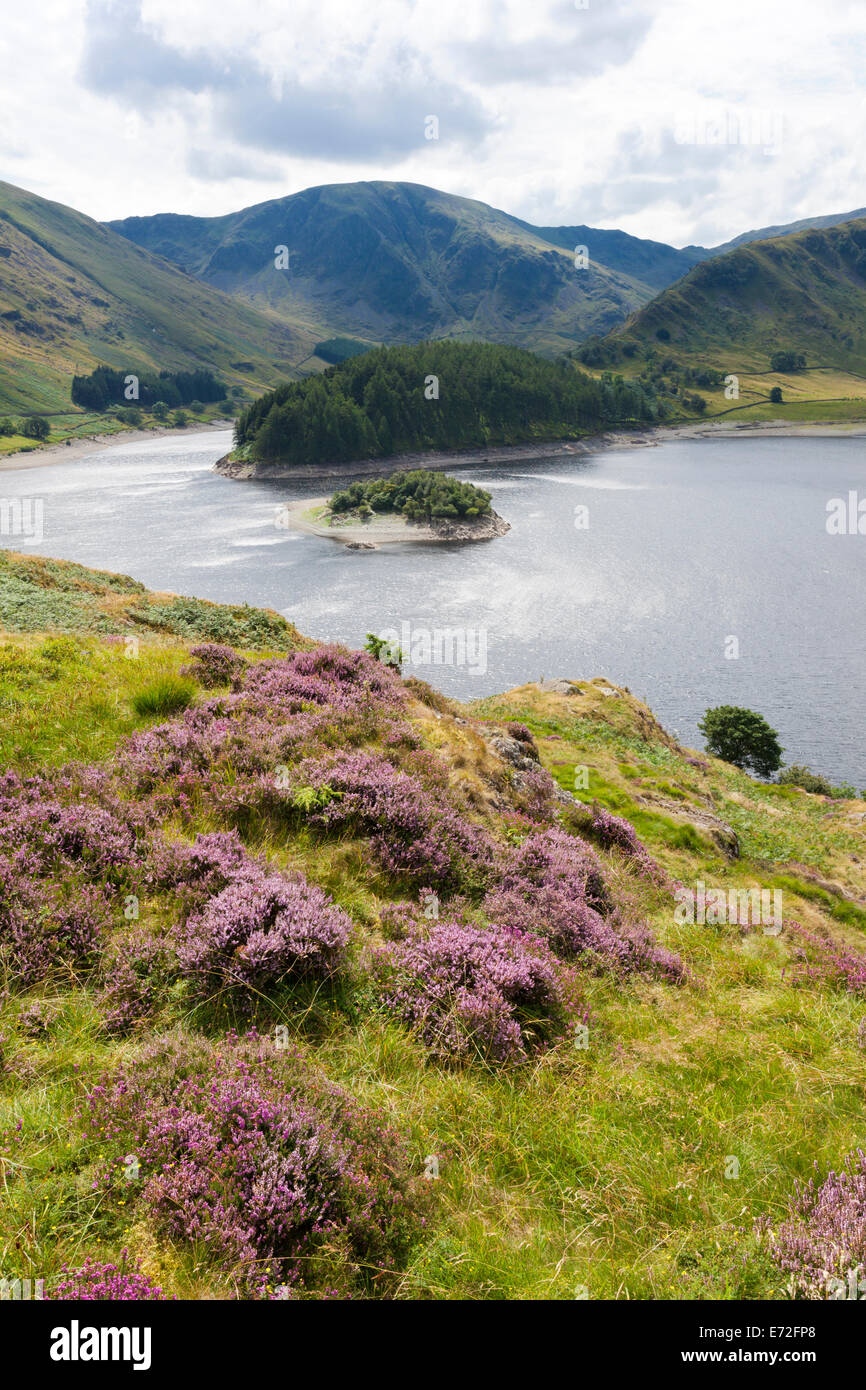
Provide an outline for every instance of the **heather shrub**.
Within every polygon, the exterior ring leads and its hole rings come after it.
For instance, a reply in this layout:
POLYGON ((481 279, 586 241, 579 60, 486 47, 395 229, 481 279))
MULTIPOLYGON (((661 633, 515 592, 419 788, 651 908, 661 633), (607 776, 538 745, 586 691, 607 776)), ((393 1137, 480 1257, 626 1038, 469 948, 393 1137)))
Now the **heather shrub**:
POLYGON ((598 970, 642 971, 680 980, 685 973, 680 959, 659 945, 647 927, 625 921, 612 907, 600 860, 589 846, 562 831, 547 829, 533 833, 507 857, 499 883, 487 893, 481 908, 491 922, 545 939, 558 957, 594 964, 598 970))
POLYGON ((133 827, 102 806, 82 802, 62 803, 44 778, 34 778, 23 781, 10 771, 0 777, 0 851, 18 871, 29 876, 73 872, 93 880, 121 881, 126 870, 135 857, 136 835, 133 827))
POLYGON ((242 684, 246 707, 262 712, 269 709, 285 714, 304 710, 312 705, 327 706, 344 714, 385 706, 398 707, 404 703, 405 695, 399 676, 363 652, 352 652, 334 645, 325 645, 306 652, 297 652, 285 659, 257 663, 248 669, 242 684))
POLYGON ((43 1037, 48 1031, 55 1018, 55 1013, 47 1007, 43 1001, 36 1000, 21 1010, 18 1017, 17 1024, 19 1031, 30 1037, 43 1037))
POLYGON ((540 765, 514 773, 515 799, 533 821, 552 821, 559 804, 558 787, 548 771, 540 765))
POLYGON ((198 833, 192 842, 170 838, 159 831, 152 840, 148 861, 146 882, 156 890, 171 890, 174 898, 181 906, 184 916, 194 907, 199 906, 226 887, 236 876, 255 866, 257 862, 245 847, 236 830, 226 832, 198 833))
MULTIPOLYGON (((387 1294, 418 1230, 427 1201, 423 1179, 411 1176, 408 1154, 382 1119, 308 1067, 299 1052, 252 1034, 242 1040, 230 1036, 217 1045, 179 1035, 162 1038, 145 1049, 133 1068, 118 1070, 91 1089, 86 1105, 88 1134, 97 1146, 138 1155, 143 1180, 137 1194, 140 1208, 169 1239, 195 1246, 232 1278, 241 1293, 265 1296, 275 1288, 361 1290, 387 1294)), ((103 1171, 98 1182, 109 1191, 123 1180, 116 1165, 103 1171)))
POLYGON ((403 940, 413 928, 418 925, 421 910, 416 905, 403 901, 385 903, 381 906, 379 914, 379 923, 383 936, 390 940, 403 940))
POLYGON ((435 922, 427 933, 419 926, 403 940, 381 948, 378 960, 383 1004, 421 1037, 432 1053, 444 1060, 464 1061, 476 1056, 492 1062, 513 1062, 549 1040, 565 1026, 565 1012, 553 957, 542 941, 515 931, 486 930, 457 921, 435 922))
POLYGON ((230 685, 234 688, 239 688, 242 675, 247 665, 246 661, 230 647, 214 643, 205 643, 192 648, 191 653, 195 660, 182 668, 179 675, 195 680, 201 685, 209 689, 230 685))
POLYGON ((825 984, 855 994, 866 993, 866 955, 854 951, 828 937, 809 932, 798 923, 786 921, 784 925, 792 945, 791 962, 785 969, 785 976, 796 986, 807 984, 825 984))
POLYGON ((818 1180, 818 1167, 815 1163, 816 1176, 796 1186, 786 1217, 774 1231, 766 1218, 759 1222, 759 1230, 766 1232, 770 1254, 778 1266, 789 1274, 792 1290, 798 1297, 815 1300, 846 1296, 849 1270, 861 1277, 866 1267, 866 1153, 858 1148, 838 1173, 831 1169, 822 1181, 818 1180), (831 1280, 843 1280, 846 1292, 831 1284, 831 1280))
POLYGON ((326 977, 336 972, 343 962, 352 927, 351 920, 322 890, 299 874, 283 875, 251 864, 187 920, 178 933, 178 955, 182 971, 193 980, 199 990, 207 992, 218 986, 242 986, 257 990, 289 978, 326 977))
POLYGON ((9 869, 0 862, 0 958, 19 988, 29 987, 55 970, 62 970, 64 975, 88 973, 95 963, 100 943, 117 916, 114 897, 98 887, 74 882, 64 884, 23 882, 14 883, 11 891, 9 869))
POLYGON ((518 722, 510 722, 505 725, 506 731, 510 736, 518 741, 530 746, 534 751, 535 747, 534 736, 525 724, 518 722))
POLYGON ((298 772, 303 785, 319 790, 326 786, 330 793, 327 804, 311 814, 310 820, 324 829, 343 828, 369 836, 376 854, 385 869, 417 883, 437 882, 446 887, 480 885, 492 870, 493 848, 484 833, 454 810, 445 799, 427 789, 419 779, 395 767, 383 757, 365 751, 305 761, 298 772))
POLYGON ((119 1263, 97 1261, 87 1258, 82 1266, 72 1269, 64 1264, 61 1271, 60 1281, 53 1291, 45 1294, 45 1298, 52 1301, 74 1300, 91 1301, 133 1300, 138 1301, 164 1300, 167 1296, 140 1269, 129 1257, 128 1251, 123 1249, 119 1263))

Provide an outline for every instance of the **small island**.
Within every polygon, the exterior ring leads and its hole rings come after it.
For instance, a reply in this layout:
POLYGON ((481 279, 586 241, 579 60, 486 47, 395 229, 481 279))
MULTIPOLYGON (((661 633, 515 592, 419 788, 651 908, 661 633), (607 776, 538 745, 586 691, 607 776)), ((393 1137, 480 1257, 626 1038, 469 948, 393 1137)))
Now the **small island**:
POLYGON ((491 494, 476 486, 437 471, 419 469, 356 482, 328 498, 304 499, 281 508, 281 524, 324 537, 335 539, 354 549, 374 549, 384 544, 409 541, 458 541, 487 540, 506 534, 511 526, 491 508, 491 494))

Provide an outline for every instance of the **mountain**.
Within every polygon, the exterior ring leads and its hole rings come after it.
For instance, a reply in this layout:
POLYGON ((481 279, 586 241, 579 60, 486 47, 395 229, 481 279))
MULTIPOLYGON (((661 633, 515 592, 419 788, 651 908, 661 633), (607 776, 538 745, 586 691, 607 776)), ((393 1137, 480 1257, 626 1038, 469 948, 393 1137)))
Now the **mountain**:
POLYGON ((593 228, 585 225, 553 227, 532 227, 526 223, 520 224, 553 244, 572 251, 579 246, 586 246, 589 256, 609 269, 629 276, 655 291, 663 289, 683 276, 697 263, 715 253, 699 247, 688 247, 681 250, 667 244, 635 237, 622 231, 593 228))
POLYGON ((295 374, 293 364, 308 355, 316 336, 311 330, 242 303, 193 278, 85 215, 0 181, 0 410, 58 412, 70 408, 70 386, 74 371, 89 371, 101 362, 117 368, 188 369, 210 367, 226 382, 258 387, 295 374))
POLYGON ((316 187, 214 219, 165 214, 112 221, 108 227, 152 253, 178 264, 184 271, 240 299, 288 318, 318 322, 325 333, 351 334, 370 341, 411 342, 430 337, 486 338, 544 351, 563 350, 592 333, 605 333, 650 299, 655 290, 695 264, 696 256, 614 232, 596 232, 581 228, 537 229, 485 204, 412 183, 360 182, 316 187), (573 248, 583 243, 590 247, 590 267, 576 270, 573 248), (281 245, 289 250, 289 270, 275 270, 276 250, 281 245))
POLYGON ((756 241, 774 239, 810 229, 824 229, 866 217, 866 207, 849 212, 802 219, 791 223, 777 225, 743 233, 727 242, 711 248, 705 248, 694 246, 683 248, 682 255, 694 255, 696 260, 704 260, 722 255, 731 250, 756 241))
POLYGON ((600 344, 583 348, 582 355, 597 353, 599 364, 644 357, 651 349, 682 362, 698 363, 724 371, 765 370, 773 353, 787 349, 804 355, 808 367, 834 368, 857 373, 866 373, 866 222, 865 218, 822 229, 812 228, 773 239, 750 242, 693 268, 683 279, 667 289, 600 344))

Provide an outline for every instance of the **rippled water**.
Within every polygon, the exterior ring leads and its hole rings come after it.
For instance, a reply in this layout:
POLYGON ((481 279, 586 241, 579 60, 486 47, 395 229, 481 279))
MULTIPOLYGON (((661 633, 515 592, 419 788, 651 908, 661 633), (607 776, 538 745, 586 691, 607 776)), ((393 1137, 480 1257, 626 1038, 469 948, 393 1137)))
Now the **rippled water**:
POLYGON ((460 629, 449 653, 464 663, 414 665, 413 672, 460 698, 486 694, 543 676, 606 677, 645 699, 669 728, 699 747, 698 720, 708 705, 742 704, 761 711, 779 731, 789 761, 806 762, 835 779, 866 787, 866 756, 862 736, 866 535, 827 535, 826 503, 853 490, 866 497, 866 442, 855 438, 682 439, 652 447, 453 471, 491 490, 495 507, 513 526, 506 537, 476 545, 406 543, 373 552, 351 552, 334 542, 280 529, 274 524, 278 504, 338 485, 241 482, 220 478, 210 467, 229 446, 229 432, 170 437, 112 448, 83 460, 2 474, 0 496, 44 499, 44 537, 38 544, 6 539, 3 543, 133 575, 151 587, 277 608, 309 634, 361 645, 367 632, 404 627, 417 654, 444 629, 460 629), (731 636, 739 642, 738 658, 724 655, 731 636), (587 508, 587 529, 576 527, 581 506, 587 508))

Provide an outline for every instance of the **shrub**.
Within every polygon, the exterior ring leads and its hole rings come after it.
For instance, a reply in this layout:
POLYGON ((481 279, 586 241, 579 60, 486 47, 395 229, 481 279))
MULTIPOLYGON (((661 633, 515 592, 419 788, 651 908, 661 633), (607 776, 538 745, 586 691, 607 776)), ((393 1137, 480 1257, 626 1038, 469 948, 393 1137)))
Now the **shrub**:
POLYGON ((92 1301, 130 1300, 141 1301, 165 1300, 162 1289, 154 1284, 129 1257, 128 1251, 123 1249, 119 1263, 101 1262, 88 1258, 82 1267, 71 1269, 66 1265, 62 1267, 60 1281, 54 1291, 45 1295, 46 1299, 53 1301, 73 1300, 92 1301))
POLYGON ((250 861, 237 871, 235 877, 198 912, 193 914, 178 933, 178 954, 182 970, 207 992, 220 985, 260 989, 289 977, 330 975, 342 964, 352 928, 351 920, 322 890, 299 874, 288 876, 269 871, 250 861))
POLYGON ((588 846, 559 830, 548 829, 529 836, 520 847, 512 851, 498 886, 487 893, 481 908, 493 923, 544 939, 558 956, 568 959, 580 957, 601 971, 644 971, 680 981, 687 973, 679 958, 658 944, 646 926, 624 923, 610 913, 611 904, 600 861, 588 846))
MULTIPOLYGON (((284 1289, 317 1289, 388 1293, 428 1204, 423 1180, 411 1176, 407 1152, 379 1114, 367 1110, 308 1066, 299 1052, 252 1034, 243 1039, 230 1036, 216 1044, 175 1034, 148 1045, 129 1069, 121 1068, 92 1087, 87 1099, 88 1134, 101 1151, 135 1152, 146 1177, 137 1194, 142 1212, 170 1239, 193 1247, 238 1282, 243 1291, 266 1297, 276 1284, 284 1289)), ((115 1163, 98 1180, 109 1193, 120 1182, 127 1200, 129 1187, 115 1163)))
POLYGON ((758 1223, 759 1230, 767 1234, 771 1258, 788 1274, 795 1295, 809 1300, 823 1300, 830 1296, 847 1297, 847 1273, 852 1270, 861 1275, 866 1269, 866 1153, 858 1147, 838 1173, 831 1169, 822 1181, 818 1181, 818 1166, 815 1162, 816 1175, 803 1184, 798 1183, 786 1217, 774 1232, 765 1218, 758 1223), (842 1281, 845 1291, 837 1284, 834 1291, 831 1280, 842 1281))
POLYGON ((143 926, 136 924, 131 930, 113 935, 105 951, 102 964, 103 988, 100 999, 103 1027, 107 1032, 122 1034, 153 1015, 161 988, 169 984, 179 971, 177 959, 169 944, 143 926))
POLYGON ((823 795, 829 797, 833 797, 833 787, 827 779, 814 773, 807 767, 803 765, 792 764, 781 771, 778 776, 778 784, 783 785, 792 785, 811 793, 823 795))
POLYGON ((382 1000, 404 1023, 415 1029, 433 1054, 445 1060, 466 1060, 476 1055, 493 1062, 510 1062, 548 1040, 563 1028, 565 1016, 553 958, 542 941, 515 931, 485 930, 456 921, 436 923, 427 935, 418 927, 404 939, 382 948, 378 962, 383 973, 382 1000))
POLYGON ((780 351, 772 355, 770 364, 771 372, 789 373, 804 369, 806 365, 806 359, 803 354, 792 351, 780 351))
POLYGON ((830 938, 811 933, 796 922, 786 922, 785 926, 793 947, 791 964, 784 972, 794 985, 806 983, 824 983, 857 995, 866 993, 866 956, 852 951, 830 938))
POLYGON ((37 440, 41 442, 48 438, 50 431, 50 423, 42 416, 31 416, 20 420, 18 427, 18 433, 24 437, 37 440))
POLYGON ((196 660, 181 668, 180 676, 196 680, 206 688, 217 688, 222 686, 238 684, 247 664, 243 658, 229 646, 213 643, 205 643, 192 648, 190 653, 196 660))
POLYGON ((468 886, 483 879, 492 862, 492 847, 482 832, 453 809, 445 799, 427 789, 418 779, 396 768, 381 755, 359 752, 303 762, 298 772, 302 782, 318 791, 327 785, 333 797, 309 819, 327 829, 345 826, 371 837, 373 848, 385 868, 423 884, 437 881, 446 886, 468 886))

